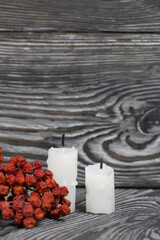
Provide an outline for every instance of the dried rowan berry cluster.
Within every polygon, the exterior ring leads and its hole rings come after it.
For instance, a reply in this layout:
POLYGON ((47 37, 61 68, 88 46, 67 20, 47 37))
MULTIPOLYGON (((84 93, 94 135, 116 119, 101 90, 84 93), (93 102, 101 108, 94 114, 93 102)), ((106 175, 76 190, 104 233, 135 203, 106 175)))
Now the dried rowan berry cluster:
POLYGON ((13 219, 17 225, 23 225, 27 228, 33 228, 35 225, 37 220, 42 220, 45 216, 53 219, 57 219, 62 216, 68 215, 71 212, 69 207, 71 203, 65 198, 68 194, 68 191, 66 187, 60 187, 53 178, 53 173, 49 170, 44 171, 41 166, 43 166, 41 162, 37 160, 32 164, 26 161, 26 159, 22 156, 18 156, 10 158, 9 162, 5 165, 1 164, 3 163, 2 149, 0 147, 0 208, 3 220, 8 220, 13 219))

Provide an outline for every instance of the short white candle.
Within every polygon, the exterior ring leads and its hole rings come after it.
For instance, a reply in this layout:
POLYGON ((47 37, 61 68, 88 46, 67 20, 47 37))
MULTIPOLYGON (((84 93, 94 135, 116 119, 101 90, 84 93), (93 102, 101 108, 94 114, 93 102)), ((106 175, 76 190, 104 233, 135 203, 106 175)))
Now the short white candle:
POLYGON ((103 168, 100 168, 100 164, 96 164, 94 165, 90 165, 85 168, 85 175, 86 195, 86 210, 87 212, 96 213, 94 214, 100 213, 109 214, 115 211, 114 180, 114 172, 113 168, 110 167, 105 164, 103 164, 103 168))
POLYGON ((69 148, 64 147, 60 148, 54 148, 52 147, 49 149, 47 162, 48 166, 48 169, 52 171, 55 179, 57 183, 61 186, 65 186, 69 189, 69 193, 66 198, 70 201, 71 201, 71 212, 75 211, 76 194, 76 190, 77 180, 76 182, 77 174, 77 165, 78 151, 75 147, 69 148))

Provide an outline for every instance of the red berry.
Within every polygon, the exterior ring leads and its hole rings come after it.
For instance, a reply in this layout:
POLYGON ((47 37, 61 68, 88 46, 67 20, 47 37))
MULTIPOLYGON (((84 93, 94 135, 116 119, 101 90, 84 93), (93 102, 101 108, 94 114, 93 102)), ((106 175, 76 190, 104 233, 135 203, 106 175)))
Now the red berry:
POLYGON ((33 169, 38 169, 43 167, 43 165, 40 161, 36 160, 33 164, 33 169))
POLYGON ((9 161, 10 164, 11 162, 14 166, 16 164, 17 158, 15 157, 11 157, 9 161))
POLYGON ((42 220, 44 217, 45 216, 45 212, 40 208, 36 208, 34 211, 34 216, 36 220, 42 220))
POLYGON ((58 209, 52 209, 49 214, 50 218, 52 218, 56 220, 59 219, 59 218, 61 214, 60 215, 60 210, 58 209))
POLYGON ((60 196, 67 196, 69 192, 67 188, 68 187, 62 186, 64 187, 59 187, 60 192, 60 196))
POLYGON ((31 197, 30 195, 30 198, 28 200, 32 205, 34 208, 39 208, 41 205, 41 201, 40 197, 32 195, 31 197))
POLYGON ((26 180, 25 178, 26 182, 26 185, 29 186, 34 186, 37 181, 37 180, 33 175, 30 175, 26 176, 26 180))
POLYGON ((35 169, 33 173, 34 175, 38 180, 42 179, 45 173, 44 172, 42 169, 36 169, 36 171, 35 169))
POLYGON ((67 205, 69 208, 71 204, 71 202, 63 197, 62 196, 60 203, 63 205, 67 205))
POLYGON ((22 201, 14 201, 12 207, 13 211, 20 213, 22 213, 24 206, 24 202, 22 201))
POLYGON ((36 222, 36 220, 32 217, 28 217, 24 219, 23 222, 24 226, 29 229, 33 228, 35 226, 36 222))
POLYGON ((33 168, 31 164, 32 163, 27 162, 26 163, 23 167, 22 171, 26 174, 31 174, 33 170, 33 168))
POLYGON ((39 193, 44 193, 47 189, 47 184, 45 182, 41 181, 36 183, 36 188, 39 193))
POLYGON ((46 170, 45 173, 45 179, 53 179, 53 174, 50 170, 46 170))
POLYGON ((24 217, 32 217, 33 215, 33 208, 31 204, 27 204, 23 209, 23 213, 24 217))
POLYGON ((54 179, 46 179, 45 182, 47 185, 48 189, 51 189, 56 188, 56 184, 54 179))
POLYGON ((0 164, 0 172, 1 172, 5 173, 5 165, 0 164))
POLYGON ((14 215, 12 210, 8 208, 7 208, 3 210, 2 213, 2 218, 5 220, 10 220, 14 218, 14 215))
POLYGON ((5 184, 6 183, 6 179, 4 174, 1 172, 0 173, 0 184, 5 184))
POLYGON ((8 195, 9 191, 9 187, 4 185, 0 185, 0 197, 3 197, 8 195))
POLYGON ((8 174, 15 174, 16 170, 16 167, 11 163, 7 163, 7 165, 5 167, 5 173, 8 174))
POLYGON ((61 216, 65 216, 69 214, 71 212, 70 208, 66 205, 62 205, 60 206, 59 207, 59 208, 61 216))
POLYGON ((25 182, 25 177, 22 171, 20 170, 16 172, 15 184, 18 185, 23 185, 25 182))
POLYGON ((11 208, 10 207, 9 203, 5 201, 1 201, 0 204, 0 210, 2 211, 7 208, 11 208))
POLYGON ((19 195, 23 194, 24 190, 23 192, 23 187, 18 185, 13 187, 13 191, 14 195, 19 195))
POLYGON ((17 212, 14 219, 16 224, 19 225, 22 223, 23 219, 24 218, 23 213, 21 213, 17 212))
POLYGON ((18 168, 22 168, 26 163, 26 159, 22 156, 18 156, 20 155, 16 156, 16 161, 17 159, 16 164, 16 165, 18 168))
POLYGON ((15 175, 11 174, 11 175, 6 176, 6 184, 10 186, 12 186, 15 182, 15 175))

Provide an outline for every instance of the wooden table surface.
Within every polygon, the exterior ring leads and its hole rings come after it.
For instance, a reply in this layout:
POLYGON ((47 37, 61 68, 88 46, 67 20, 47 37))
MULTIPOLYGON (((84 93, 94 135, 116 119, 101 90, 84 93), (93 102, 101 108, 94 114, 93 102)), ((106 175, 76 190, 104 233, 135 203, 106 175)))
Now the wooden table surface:
POLYGON ((60 146, 62 133, 66 133, 66 144, 69 148, 73 145, 79 149, 77 204, 76 212, 58 221, 46 219, 38 223, 34 229, 30 230, 16 227, 12 221, 0 221, 0 240, 23 240, 27 239, 34 240, 84 240, 160 240, 160 96, 160 1, 156 0, 63 0, 56 1, 28 0, 0 0, 0 139, 0 143, 6 163, 11 156, 23 155, 31 162, 38 159, 47 167, 46 162, 48 150, 51 146, 60 146), (116 211, 109 215, 95 215, 85 213, 85 203, 84 170, 85 166, 99 162, 101 158, 115 170, 116 195, 116 211))

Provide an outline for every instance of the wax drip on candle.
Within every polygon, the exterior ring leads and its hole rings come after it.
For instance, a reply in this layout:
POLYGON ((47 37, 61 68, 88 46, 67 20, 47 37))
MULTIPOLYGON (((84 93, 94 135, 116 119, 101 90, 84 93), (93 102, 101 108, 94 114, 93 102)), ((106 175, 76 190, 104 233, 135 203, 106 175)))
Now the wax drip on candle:
POLYGON ((103 159, 101 157, 100 168, 101 169, 103 169, 103 159))
POLYGON ((64 144, 65 134, 63 134, 62 137, 62 148, 64 148, 64 144))

